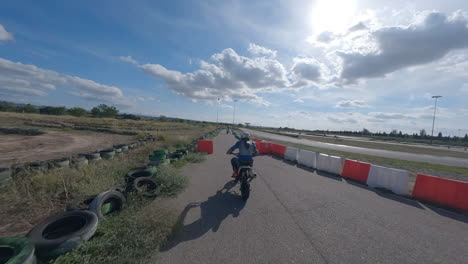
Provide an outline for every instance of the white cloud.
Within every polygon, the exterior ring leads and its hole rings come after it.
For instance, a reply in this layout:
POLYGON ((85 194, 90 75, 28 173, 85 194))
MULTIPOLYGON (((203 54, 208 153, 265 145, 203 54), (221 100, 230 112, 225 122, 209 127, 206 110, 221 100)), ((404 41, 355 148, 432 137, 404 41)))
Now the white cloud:
POLYGON ((118 58, 122 61, 136 65, 140 64, 137 62, 139 61, 137 61, 130 56, 121 56, 118 58))
POLYGON ((319 78, 318 67, 316 61, 304 59, 297 59, 292 73, 288 72, 285 68, 282 63, 274 59, 263 57, 250 58, 238 55, 233 49, 228 48, 219 53, 214 54, 211 58, 212 63, 201 61, 201 65, 200 69, 193 72, 185 73, 167 69, 161 65, 157 64, 146 64, 139 66, 144 72, 161 80, 166 84, 168 88, 180 95, 193 99, 215 100, 219 98, 226 100, 231 100, 235 98, 258 104, 268 105, 269 103, 256 94, 258 93, 273 92, 278 92, 300 86, 296 85, 294 86, 288 76, 292 75, 297 82, 302 81, 301 84, 305 84, 310 80, 319 78))
POLYGON ((59 87, 65 89, 71 89, 67 92, 74 95, 89 100, 100 100, 118 104, 125 104, 125 98, 122 92, 119 88, 98 83, 94 81, 77 77, 58 73, 54 71, 43 69, 33 65, 24 64, 17 62, 13 62, 0 57, 0 94, 12 96, 45 96, 51 91, 55 90, 59 87))
POLYGON ((295 75, 296 81, 295 87, 300 87, 308 84, 311 82, 316 82, 320 81, 322 77, 322 73, 326 71, 325 66, 316 60, 312 58, 293 58, 293 65, 290 71, 295 75))
POLYGON ((250 43, 249 46, 248 51, 254 55, 264 56, 272 58, 275 58, 277 54, 277 51, 260 46, 253 43, 250 43))
POLYGON ((366 105, 366 103, 364 101, 360 100, 346 100, 342 101, 339 101, 336 105, 337 108, 350 108, 365 107, 366 105))
POLYGON ((460 92, 467 93, 468 93, 468 83, 466 83, 460 88, 460 92))
POLYGON ((411 66, 420 65, 432 62, 442 58, 451 51, 461 49, 468 48, 468 18, 464 13, 456 12, 450 16, 434 11, 435 12, 423 13, 414 20, 417 20, 408 26, 382 27, 372 32, 367 36, 375 42, 377 50, 370 49, 370 52, 350 51, 341 51, 336 53, 342 60, 342 65, 341 78, 351 82, 361 78, 365 78, 382 77, 389 73, 411 66))
POLYGON ((7 31, 5 27, 1 24, 0 25, 0 41, 13 40, 13 34, 7 31))

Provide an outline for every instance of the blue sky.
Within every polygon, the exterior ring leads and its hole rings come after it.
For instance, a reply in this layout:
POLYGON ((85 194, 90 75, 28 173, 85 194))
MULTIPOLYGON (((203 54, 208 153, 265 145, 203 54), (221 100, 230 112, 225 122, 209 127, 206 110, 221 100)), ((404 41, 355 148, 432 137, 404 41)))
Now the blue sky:
POLYGON ((203 120, 215 121, 218 108, 221 121, 232 122, 233 104, 236 99, 236 121, 264 125, 317 129, 346 129, 359 130, 365 127, 374 131, 397 129, 406 132, 416 132, 423 128, 429 131, 432 124, 433 95, 443 95, 439 102, 436 130, 448 134, 468 133, 468 3, 464 1, 339 1, 335 0, 295 1, 136 1, 7 1, 2 1, 0 12, 0 100, 50 105, 80 106, 88 108, 100 103, 112 104, 127 112, 151 115, 165 115, 203 120))

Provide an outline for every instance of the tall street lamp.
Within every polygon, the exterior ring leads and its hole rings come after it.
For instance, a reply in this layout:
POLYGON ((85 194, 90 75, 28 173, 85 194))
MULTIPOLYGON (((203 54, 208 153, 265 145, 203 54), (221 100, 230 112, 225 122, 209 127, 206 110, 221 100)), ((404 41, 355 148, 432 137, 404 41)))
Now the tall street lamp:
POLYGON ((239 100, 235 99, 233 101, 233 122, 232 120, 233 127, 235 124, 235 116, 236 106, 236 102, 239 100))
POLYGON ((435 105, 434 109, 433 122, 432 126, 431 137, 430 144, 432 145, 433 136, 435 121, 436 116, 437 102, 438 98, 439 98, 443 97, 438 95, 437 96, 433 96, 431 97, 435 99, 435 105))
POLYGON ((220 99, 218 96, 217 101, 217 117, 216 122, 218 126, 219 118, 219 105, 220 99))

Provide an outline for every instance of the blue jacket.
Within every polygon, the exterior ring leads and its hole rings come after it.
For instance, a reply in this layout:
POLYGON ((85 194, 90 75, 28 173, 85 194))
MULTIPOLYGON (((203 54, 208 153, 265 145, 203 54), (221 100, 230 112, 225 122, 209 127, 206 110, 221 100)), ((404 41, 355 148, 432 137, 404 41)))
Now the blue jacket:
POLYGON ((254 142, 252 141, 248 141, 240 140, 234 145, 229 149, 229 152, 233 152, 234 150, 239 149, 239 158, 242 160, 252 160, 252 156, 257 153, 258 153, 257 148, 254 142))

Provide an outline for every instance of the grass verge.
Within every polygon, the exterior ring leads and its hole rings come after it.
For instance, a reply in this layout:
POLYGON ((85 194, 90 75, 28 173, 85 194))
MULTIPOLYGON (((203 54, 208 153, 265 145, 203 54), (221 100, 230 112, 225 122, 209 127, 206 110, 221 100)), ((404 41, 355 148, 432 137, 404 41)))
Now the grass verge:
POLYGON ((420 162, 409 161, 397 159, 378 157, 369 155, 347 152, 332 150, 310 146, 272 139, 265 137, 259 137, 262 139, 288 146, 295 147, 312 151, 322 153, 338 156, 349 159, 357 160, 370 163, 377 165, 393 168, 407 170, 410 174, 410 180, 414 182, 417 174, 421 173, 458 180, 468 181, 468 168, 459 167, 435 164, 420 162))

